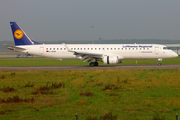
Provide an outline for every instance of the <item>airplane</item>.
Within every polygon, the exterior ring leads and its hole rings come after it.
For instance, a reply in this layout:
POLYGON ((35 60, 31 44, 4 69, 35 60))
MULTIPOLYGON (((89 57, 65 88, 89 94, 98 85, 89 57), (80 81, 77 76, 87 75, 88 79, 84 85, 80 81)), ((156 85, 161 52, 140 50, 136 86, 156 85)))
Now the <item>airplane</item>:
POLYGON ((4 44, 4 45, 8 46, 8 49, 15 51, 33 55, 51 58, 63 60, 61 59, 77 59, 84 60, 84 62, 89 62, 89 66, 93 67, 94 66, 98 66, 98 62, 100 61, 104 63, 105 64, 114 64, 121 63, 125 59, 158 59, 158 65, 162 65, 161 64, 162 59, 170 58, 174 58, 178 56, 178 54, 171 50, 167 49, 167 47, 163 45, 157 44, 64 44, 66 43, 58 44, 41 44, 35 41, 30 39, 28 36, 19 25, 15 22, 10 22, 11 27, 14 40, 15 46, 4 44))

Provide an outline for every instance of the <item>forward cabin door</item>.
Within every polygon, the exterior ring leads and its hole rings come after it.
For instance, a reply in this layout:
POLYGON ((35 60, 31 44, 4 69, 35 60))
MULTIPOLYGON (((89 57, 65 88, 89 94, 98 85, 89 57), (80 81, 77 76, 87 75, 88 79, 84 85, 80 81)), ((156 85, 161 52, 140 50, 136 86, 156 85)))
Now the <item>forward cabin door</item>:
POLYGON ((155 54, 158 55, 159 53, 159 47, 157 46, 155 46, 155 54))

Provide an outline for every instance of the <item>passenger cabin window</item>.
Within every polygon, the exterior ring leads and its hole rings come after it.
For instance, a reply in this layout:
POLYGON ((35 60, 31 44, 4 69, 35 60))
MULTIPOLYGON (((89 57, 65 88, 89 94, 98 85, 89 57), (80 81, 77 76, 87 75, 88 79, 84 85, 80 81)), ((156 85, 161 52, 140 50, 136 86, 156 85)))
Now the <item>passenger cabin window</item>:
POLYGON ((93 48, 90 49, 93 50, 93 48))
POLYGON ((56 49, 59 50, 59 48, 56 49))
POLYGON ((63 49, 66 50, 66 48, 63 49))
POLYGON ((50 49, 51 51, 51 48, 50 49))

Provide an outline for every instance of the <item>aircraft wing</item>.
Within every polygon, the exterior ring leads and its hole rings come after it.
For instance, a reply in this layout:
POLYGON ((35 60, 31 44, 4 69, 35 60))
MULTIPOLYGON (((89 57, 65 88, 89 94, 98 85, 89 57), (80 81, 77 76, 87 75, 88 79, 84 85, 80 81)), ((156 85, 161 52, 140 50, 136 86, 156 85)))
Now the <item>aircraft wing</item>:
POLYGON ((66 48, 68 51, 69 52, 73 52, 75 56, 76 54, 76 57, 74 58, 78 59, 78 58, 82 60, 84 60, 84 62, 94 61, 95 59, 99 59, 105 57, 103 56, 111 55, 118 56, 118 58, 124 59, 124 57, 119 55, 111 54, 96 53, 82 52, 73 51, 70 49, 69 48, 64 42, 63 44, 66 48))
POLYGON ((27 50, 25 48, 17 47, 18 46, 13 46, 5 44, 3 44, 9 48, 7 49, 14 50, 18 49, 21 50, 27 50))
POLYGON ((82 60, 84 60, 84 62, 88 62, 95 58, 102 58, 103 54, 95 53, 83 52, 79 52, 70 50, 68 46, 64 43, 63 44, 66 48, 68 51, 69 52, 73 52, 75 56, 76 55, 75 59, 76 57, 77 59, 80 58, 82 60))
POLYGON ((85 61, 83 62, 88 62, 92 60, 93 59, 98 58, 102 58, 103 54, 94 53, 82 52, 76 52, 75 50, 74 55, 76 55, 76 58, 80 58, 80 59, 85 61))
POLYGON ((74 51, 74 55, 83 56, 87 55, 90 56, 94 57, 101 58, 102 55, 103 57, 103 54, 94 53, 82 52, 78 52, 74 51))

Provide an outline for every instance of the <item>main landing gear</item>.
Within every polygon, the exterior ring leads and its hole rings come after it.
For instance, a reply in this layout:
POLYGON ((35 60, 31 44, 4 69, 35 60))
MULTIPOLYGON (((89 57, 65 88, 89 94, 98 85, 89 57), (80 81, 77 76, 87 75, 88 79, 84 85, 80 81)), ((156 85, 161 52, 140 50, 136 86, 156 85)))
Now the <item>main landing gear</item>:
POLYGON ((89 66, 91 67, 96 66, 98 66, 98 62, 90 62, 89 66))
POLYGON ((161 66, 161 63, 162 59, 158 59, 158 66, 161 66))

